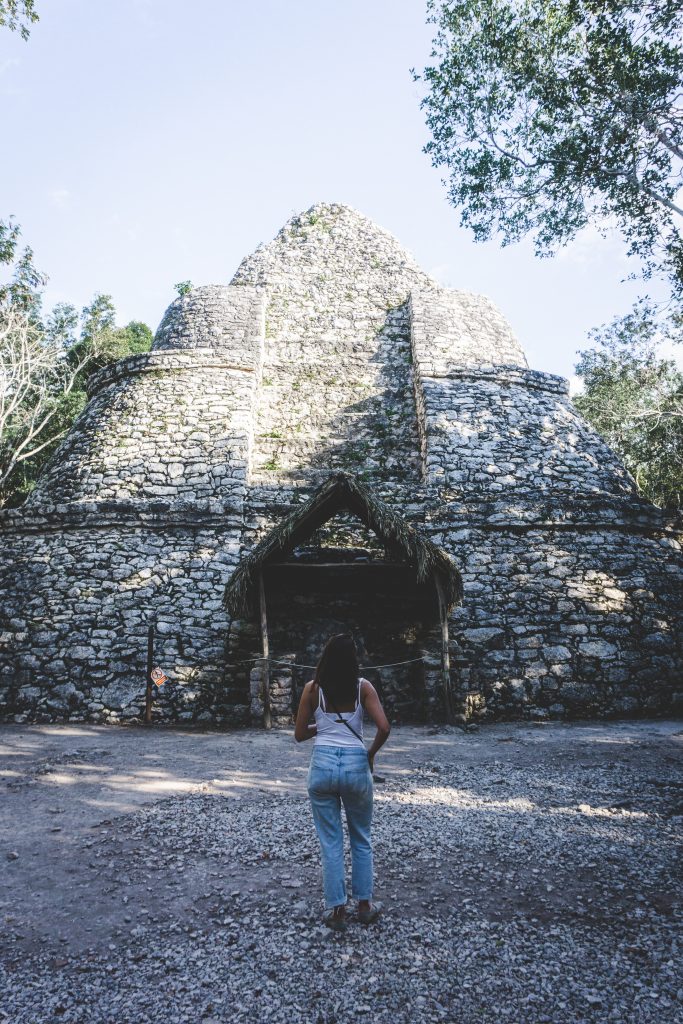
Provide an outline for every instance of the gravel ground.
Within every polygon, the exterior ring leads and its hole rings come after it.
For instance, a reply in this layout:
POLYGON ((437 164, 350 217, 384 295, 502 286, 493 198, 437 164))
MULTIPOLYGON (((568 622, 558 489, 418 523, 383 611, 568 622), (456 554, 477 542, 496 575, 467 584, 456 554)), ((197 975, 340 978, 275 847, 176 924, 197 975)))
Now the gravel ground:
POLYGON ((368 929, 352 918, 345 935, 322 927, 318 849, 303 785, 309 749, 294 748, 284 735, 211 736, 198 765, 178 770, 182 741, 166 735, 151 770, 143 761, 145 736, 141 731, 92 729, 45 752, 41 738, 55 747, 55 729, 0 733, 8 751, 4 803, 15 815, 3 817, 3 932, 0 977, 0 1019, 19 1024, 59 1021, 116 1024, 263 1022, 342 1024, 362 1017, 392 1024, 439 1022, 680 1022, 683 1018, 681 872, 683 728, 679 722, 485 727, 479 732, 395 730, 379 769, 387 780, 375 790, 376 897, 385 901, 386 915, 368 929), (37 870, 34 847, 50 848, 32 829, 64 830, 53 821, 69 822, 68 867, 76 875, 59 905, 54 872, 37 870), (167 780, 174 766, 170 797, 152 784, 143 799, 130 793, 151 780, 167 780), (121 780, 119 738, 127 747, 128 787, 121 780), (25 809, 28 846, 19 841, 25 809), (41 913, 58 923, 41 929, 41 913), (32 876, 41 892, 32 899, 32 876), (117 801, 103 798, 114 788, 117 801))

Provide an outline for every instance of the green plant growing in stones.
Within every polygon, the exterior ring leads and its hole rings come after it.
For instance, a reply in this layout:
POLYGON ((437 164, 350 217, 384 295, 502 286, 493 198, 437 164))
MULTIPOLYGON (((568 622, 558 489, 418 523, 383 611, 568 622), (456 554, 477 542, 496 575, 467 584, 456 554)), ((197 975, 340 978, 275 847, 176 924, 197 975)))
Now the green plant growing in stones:
POLYGON ((331 230, 331 225, 327 219, 320 214, 319 214, 312 211, 307 214, 306 223, 312 227, 317 227, 321 230, 329 233, 331 230))

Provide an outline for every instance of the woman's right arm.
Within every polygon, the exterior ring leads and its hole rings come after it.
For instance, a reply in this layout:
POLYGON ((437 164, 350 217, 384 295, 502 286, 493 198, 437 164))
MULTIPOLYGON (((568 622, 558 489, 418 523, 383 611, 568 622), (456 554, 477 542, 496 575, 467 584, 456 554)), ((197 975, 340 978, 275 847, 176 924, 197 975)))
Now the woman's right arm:
POLYGON ((374 687, 368 680, 363 680, 363 705, 368 714, 376 725, 377 731, 372 744, 368 751, 368 758, 371 770, 374 768, 374 759, 375 755, 388 739, 391 729, 389 722, 383 709, 377 693, 374 687))
POLYGON ((295 726, 295 739, 298 743, 314 737, 317 732, 317 728, 315 724, 309 724, 313 713, 312 701, 311 701, 313 685, 313 681, 310 681, 305 684, 300 701, 295 726))

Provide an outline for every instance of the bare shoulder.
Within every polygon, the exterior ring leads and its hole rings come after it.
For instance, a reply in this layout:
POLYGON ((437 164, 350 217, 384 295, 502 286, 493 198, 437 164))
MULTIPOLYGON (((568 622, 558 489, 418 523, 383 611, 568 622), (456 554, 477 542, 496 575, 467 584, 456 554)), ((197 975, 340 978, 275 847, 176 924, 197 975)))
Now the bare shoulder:
POLYGON ((366 699, 374 694, 376 697, 376 691, 372 683, 362 676, 360 681, 361 685, 361 689, 360 691, 361 701, 364 705, 366 699))
POLYGON ((309 680, 304 685, 299 702, 300 709, 304 710, 308 713, 312 713, 314 702, 314 698, 313 689, 315 684, 313 680, 309 680))

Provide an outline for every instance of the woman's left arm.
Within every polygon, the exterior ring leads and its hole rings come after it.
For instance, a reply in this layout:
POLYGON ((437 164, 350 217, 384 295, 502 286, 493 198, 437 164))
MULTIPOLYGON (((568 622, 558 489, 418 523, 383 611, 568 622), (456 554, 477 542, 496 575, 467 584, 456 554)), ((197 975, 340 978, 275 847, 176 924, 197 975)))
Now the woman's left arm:
POLYGON ((313 683, 312 681, 305 684, 301 697, 297 713, 294 736, 297 742, 302 742, 312 738, 316 735, 317 727, 315 724, 311 725, 309 723, 313 713, 311 698, 313 683))

